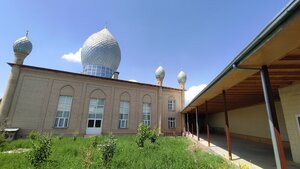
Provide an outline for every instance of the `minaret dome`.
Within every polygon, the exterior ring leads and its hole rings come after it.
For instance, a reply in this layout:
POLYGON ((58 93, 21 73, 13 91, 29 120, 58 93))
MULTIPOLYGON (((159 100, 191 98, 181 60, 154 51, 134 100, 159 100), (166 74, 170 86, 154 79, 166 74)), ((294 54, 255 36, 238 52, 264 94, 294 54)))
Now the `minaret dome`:
POLYGON ((180 89, 184 89, 184 86, 186 82, 187 78, 186 74, 184 73, 186 72, 180 71, 177 77, 178 82, 180 85, 180 89))
POLYGON ((14 63, 19 64, 23 64, 25 58, 31 53, 32 49, 32 44, 28 38, 28 30, 26 34, 26 35, 16 40, 13 45, 13 52, 14 50, 15 58, 14 63))
POLYGON ((156 69, 155 74, 157 82, 157 85, 162 86, 162 83, 165 76, 165 72, 162 66, 160 66, 156 69))

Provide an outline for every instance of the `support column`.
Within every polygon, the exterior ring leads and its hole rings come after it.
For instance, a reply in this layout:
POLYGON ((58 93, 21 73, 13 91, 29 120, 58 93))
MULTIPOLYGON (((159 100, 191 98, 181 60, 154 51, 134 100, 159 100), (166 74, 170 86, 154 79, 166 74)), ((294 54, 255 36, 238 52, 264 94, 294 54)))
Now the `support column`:
POLYGON ((192 137, 194 137, 194 128, 193 123, 191 123, 192 133, 192 137))
POLYGON ((181 120, 182 132, 182 136, 186 136, 186 126, 185 121, 186 117, 185 114, 181 113, 181 120))
POLYGON ((223 91, 224 107, 225 120, 225 124, 226 138, 228 150, 229 160, 232 160, 231 146, 230 135, 229 124, 228 119, 227 104, 226 97, 226 93, 224 89, 223 91))
POLYGON ((189 127, 189 122, 188 113, 186 114, 187 116, 186 122, 187 126, 187 134, 189 135, 190 132, 189 127))
POLYGON ((205 105, 206 117, 206 121, 207 135, 207 139, 208 145, 210 148, 210 129, 208 121, 208 103, 209 102, 205 101, 205 105))
POLYGON ((277 169, 286 169, 287 167, 286 160, 282 143, 279 126, 278 123, 276 112, 273 95, 267 67, 266 65, 263 65, 260 72, 261 76, 263 89, 265 101, 268 117, 268 119, 270 130, 272 141, 273 149, 276 163, 277 169))
POLYGON ((196 128, 198 141, 200 141, 200 133, 198 119, 198 108, 197 105, 195 109, 196 119, 196 128))

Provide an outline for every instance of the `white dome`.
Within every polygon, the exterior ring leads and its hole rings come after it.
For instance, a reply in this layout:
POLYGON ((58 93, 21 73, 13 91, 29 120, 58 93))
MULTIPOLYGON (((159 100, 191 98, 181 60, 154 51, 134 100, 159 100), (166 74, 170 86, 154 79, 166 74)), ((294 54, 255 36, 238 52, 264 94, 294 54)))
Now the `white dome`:
POLYGON ((100 31, 91 35, 84 43, 81 52, 81 58, 82 64, 84 68, 88 65, 99 66, 110 69, 113 72, 117 71, 119 65, 121 60, 121 52, 118 43, 113 36, 106 27, 100 31))
POLYGON ((160 66, 156 69, 155 73, 156 79, 163 80, 165 76, 165 72, 162 66, 160 66))
POLYGON ((182 71, 180 71, 177 77, 178 83, 182 84, 186 84, 185 83, 187 79, 187 78, 186 74, 182 71))
POLYGON ((24 36, 18 39, 14 42, 13 47, 14 52, 19 53, 21 53, 27 56, 28 55, 29 55, 32 50, 32 44, 29 40, 27 36, 27 33, 26 36, 24 36))

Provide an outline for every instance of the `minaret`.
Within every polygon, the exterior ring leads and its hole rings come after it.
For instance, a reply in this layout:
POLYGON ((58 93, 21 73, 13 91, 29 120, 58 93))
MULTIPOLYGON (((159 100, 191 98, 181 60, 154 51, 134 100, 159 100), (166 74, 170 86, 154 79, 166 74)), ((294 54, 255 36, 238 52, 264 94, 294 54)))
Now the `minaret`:
POLYGON ((162 126, 162 115, 163 111, 162 98, 162 87, 163 81, 165 74, 165 72, 162 66, 160 66, 156 69, 155 74, 157 82, 158 87, 159 85, 157 99, 158 103, 158 107, 157 111, 158 115, 158 126, 157 126, 159 130, 159 134, 163 133, 162 132, 161 130, 162 126))
POLYGON ((155 72, 157 83, 156 83, 158 86, 162 86, 164 77, 165 76, 165 72, 162 66, 159 66, 156 70, 155 72))
MULTIPOLYGON (((181 111, 184 108, 185 104, 185 85, 187 78, 186 74, 182 71, 180 71, 177 77, 178 83, 179 83, 179 87, 182 91, 181 92, 181 111)), ((184 114, 181 114, 181 120, 182 130, 182 134, 185 133, 186 133, 185 122, 184 114)))
POLYGON ((179 83, 179 87, 182 91, 183 89, 184 91, 185 85, 187 78, 186 74, 182 71, 180 71, 177 77, 178 83, 179 83))
POLYGON ((20 67, 23 63, 25 58, 31 53, 32 49, 32 43, 29 41, 28 36, 28 30, 26 34, 26 35, 16 40, 13 45, 14 57, 14 64, 10 66, 12 66, 11 72, 6 89, 3 98, 0 108, 0 120, 5 120, 8 116, 15 92, 15 91, 18 81, 20 71, 20 67))

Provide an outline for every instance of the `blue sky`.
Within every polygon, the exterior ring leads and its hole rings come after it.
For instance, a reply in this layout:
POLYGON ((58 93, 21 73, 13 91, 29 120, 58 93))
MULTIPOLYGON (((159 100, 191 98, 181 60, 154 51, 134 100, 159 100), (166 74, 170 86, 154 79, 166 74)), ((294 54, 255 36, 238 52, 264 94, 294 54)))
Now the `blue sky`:
POLYGON ((119 67, 120 79, 129 80, 133 79, 145 83, 155 84, 155 70, 160 64, 164 67, 166 74, 164 82, 164 86, 179 87, 176 77, 180 70, 185 71, 188 77, 186 85, 189 95, 195 94, 204 86, 220 73, 225 67, 266 25, 289 1, 285 0, 220 0, 212 1, 190 0, 146 0, 106 0, 87 0, 83 1, 65 0, 40 1, 36 0, 25 0, 21 1, 2 1, 0 7, 0 97, 3 95, 11 69, 5 62, 13 62, 13 54, 12 45, 15 40, 25 34, 26 30, 29 30, 29 37, 33 44, 33 51, 26 59, 24 64, 81 73, 82 67, 79 62, 70 62, 61 57, 66 54, 75 53, 82 47, 85 40, 92 34, 102 29, 106 24, 119 43, 122 55, 121 63, 119 67))

